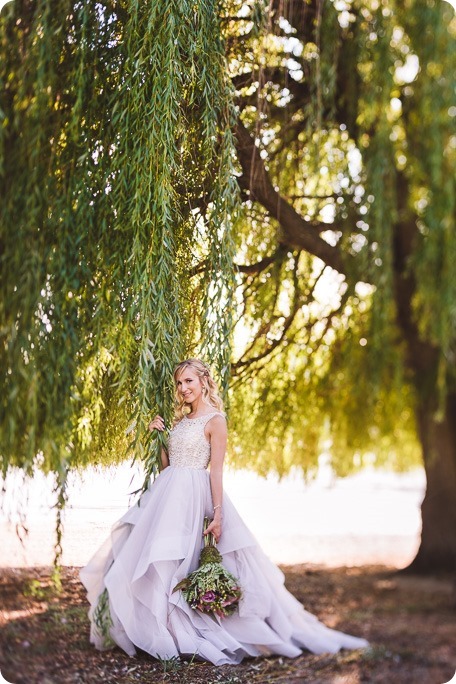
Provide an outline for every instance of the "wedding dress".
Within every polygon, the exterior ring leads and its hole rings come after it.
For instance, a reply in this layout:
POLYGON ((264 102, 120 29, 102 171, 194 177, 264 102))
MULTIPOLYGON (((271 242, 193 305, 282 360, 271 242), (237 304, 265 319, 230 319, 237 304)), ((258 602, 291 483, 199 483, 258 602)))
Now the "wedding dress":
POLYGON ((191 609, 180 591, 172 593, 175 586, 196 569, 203 544, 202 532, 204 516, 212 517, 213 510, 209 477, 210 445, 203 431, 207 423, 218 411, 192 419, 185 416, 171 431, 169 441, 169 466, 163 470, 150 487, 114 526, 109 538, 80 573, 90 604, 91 642, 102 650, 106 645, 94 621, 94 614, 100 595, 107 589, 111 621, 109 629, 111 640, 132 656, 136 646, 157 658, 168 659, 181 655, 195 656, 218 665, 239 663, 244 657, 277 654, 296 658, 305 648, 314 653, 335 652, 342 648, 354 649, 366 647, 368 641, 328 628, 311 614, 285 589, 283 573, 267 558, 225 493, 223 499, 222 535, 217 547, 223 557, 223 564, 239 581, 243 593, 238 612, 228 617, 220 618, 191 609))

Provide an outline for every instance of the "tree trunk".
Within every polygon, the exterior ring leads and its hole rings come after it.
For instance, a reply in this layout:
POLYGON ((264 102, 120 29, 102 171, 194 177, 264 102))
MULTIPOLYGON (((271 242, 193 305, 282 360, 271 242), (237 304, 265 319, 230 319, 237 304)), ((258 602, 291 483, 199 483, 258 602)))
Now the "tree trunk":
POLYGON ((427 481, 426 493, 422 505, 422 527, 421 542, 417 555, 407 570, 422 572, 448 571, 456 572, 456 394, 452 394, 448 397, 444 419, 440 422, 436 421, 433 410, 425 406, 419 407, 417 411, 418 430, 423 450, 423 458, 427 481))
MULTIPOLYGON (((417 555, 407 569, 416 572, 456 571, 456 394, 451 389, 447 395, 443 420, 437 420, 437 371, 439 350, 421 337, 412 308, 412 302, 416 287, 412 271, 408 267, 408 261, 418 236, 415 217, 409 216, 395 227, 394 254, 395 287, 398 324, 406 344, 406 363, 417 396, 416 419, 427 483, 425 497, 422 504, 422 525, 421 542, 417 555)), ((407 195, 406 181, 403 176, 399 176, 399 184, 404 205, 407 195)))

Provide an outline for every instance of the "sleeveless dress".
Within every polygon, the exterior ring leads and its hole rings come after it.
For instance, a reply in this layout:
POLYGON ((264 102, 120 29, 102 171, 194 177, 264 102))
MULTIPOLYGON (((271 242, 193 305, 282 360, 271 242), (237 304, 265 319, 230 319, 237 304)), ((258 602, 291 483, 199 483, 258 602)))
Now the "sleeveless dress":
POLYGON ((100 596, 107 588, 111 618, 110 639, 132 656, 136 646, 157 658, 168 659, 182 655, 196 657, 219 665, 240 663, 243 658, 276 654, 296 658, 305 648, 313 653, 336 652, 342 648, 354 649, 367 647, 368 641, 326 627, 311 614, 285 589, 283 573, 265 555, 226 494, 223 495, 222 535, 217 547, 223 557, 223 564, 239 581, 243 593, 237 613, 221 619, 192 609, 179 591, 172 593, 175 585, 196 569, 203 544, 202 532, 204 516, 212 517, 213 511, 208 466, 210 459, 210 445, 204 433, 205 426, 219 411, 192 419, 185 417, 171 430, 169 440, 169 466, 162 471, 149 488, 114 526, 109 538, 80 573, 90 603, 91 641, 99 649, 107 648, 94 623, 94 613, 100 596))

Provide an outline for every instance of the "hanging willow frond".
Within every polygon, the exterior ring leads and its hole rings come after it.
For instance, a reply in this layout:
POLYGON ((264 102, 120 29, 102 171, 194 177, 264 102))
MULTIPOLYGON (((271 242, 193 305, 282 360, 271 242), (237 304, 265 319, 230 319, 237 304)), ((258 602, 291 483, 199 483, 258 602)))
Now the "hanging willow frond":
POLYGON ((111 2, 26 0, 5 6, 0 19, 0 220, 1 266, 0 333, 1 421, 0 450, 3 474, 13 465, 30 472, 35 465, 60 474, 63 466, 123 458, 129 445, 135 457, 145 460, 147 478, 158 470, 160 439, 153 441, 146 426, 157 411, 169 422, 172 414, 172 368, 196 343, 227 384, 231 320, 220 311, 230 311, 233 270, 231 226, 238 199, 232 171, 234 154, 232 89, 226 75, 224 47, 219 28, 220 7, 216 0, 138 3, 133 0, 111 2), (198 258, 206 259, 208 267, 190 277, 198 258), (195 340, 193 331, 201 328, 201 337, 195 340))

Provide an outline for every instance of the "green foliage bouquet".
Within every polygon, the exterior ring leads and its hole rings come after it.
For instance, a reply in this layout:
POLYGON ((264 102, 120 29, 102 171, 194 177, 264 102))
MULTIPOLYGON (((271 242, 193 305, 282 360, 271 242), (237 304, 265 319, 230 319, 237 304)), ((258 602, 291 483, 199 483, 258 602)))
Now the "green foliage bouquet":
MULTIPOLYGON (((235 612, 242 594, 238 580, 222 566, 222 557, 216 546, 214 536, 210 533, 204 536, 204 547, 201 553, 198 568, 175 586, 173 592, 181 590, 185 599, 193 609, 215 615, 221 618, 231 615, 235 612)), ((204 532, 209 524, 209 518, 204 518, 204 532)))

